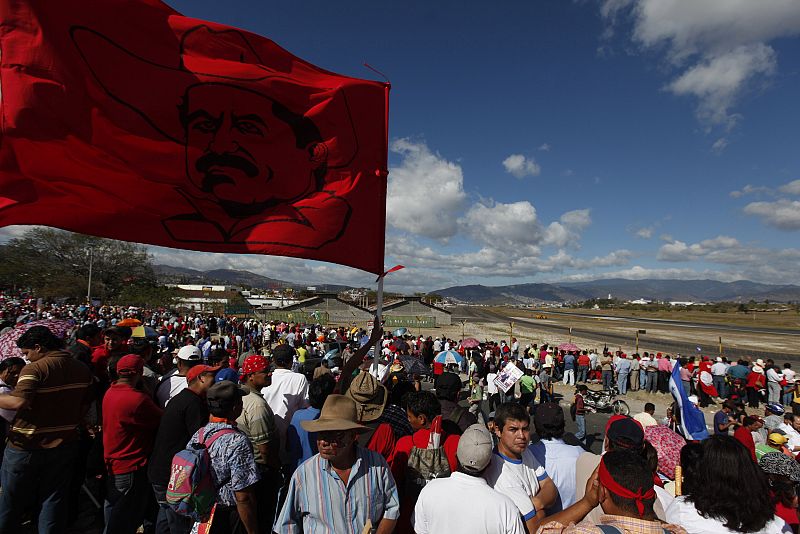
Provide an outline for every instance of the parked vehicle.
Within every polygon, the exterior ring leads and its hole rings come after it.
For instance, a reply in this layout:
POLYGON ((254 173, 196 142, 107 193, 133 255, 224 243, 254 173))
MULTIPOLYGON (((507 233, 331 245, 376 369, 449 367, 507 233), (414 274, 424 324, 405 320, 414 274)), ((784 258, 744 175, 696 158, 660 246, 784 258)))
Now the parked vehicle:
POLYGON ((616 398, 619 394, 618 388, 615 384, 611 389, 602 390, 600 391, 589 389, 584 393, 584 404, 587 409, 596 412, 612 412, 617 415, 629 415, 630 409, 628 405, 625 401, 616 398))

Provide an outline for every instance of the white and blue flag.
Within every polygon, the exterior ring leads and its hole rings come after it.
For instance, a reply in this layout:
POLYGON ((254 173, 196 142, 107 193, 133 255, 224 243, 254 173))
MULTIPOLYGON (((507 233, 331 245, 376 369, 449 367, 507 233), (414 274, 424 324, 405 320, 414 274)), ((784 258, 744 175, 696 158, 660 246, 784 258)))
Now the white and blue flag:
POLYGON ((701 410, 688 400, 688 397, 680 377, 680 372, 681 366, 679 360, 673 368, 669 383, 669 388, 672 395, 675 400, 677 410, 680 414, 680 425, 682 433, 685 439, 690 440, 702 440, 709 437, 704 415, 701 410))

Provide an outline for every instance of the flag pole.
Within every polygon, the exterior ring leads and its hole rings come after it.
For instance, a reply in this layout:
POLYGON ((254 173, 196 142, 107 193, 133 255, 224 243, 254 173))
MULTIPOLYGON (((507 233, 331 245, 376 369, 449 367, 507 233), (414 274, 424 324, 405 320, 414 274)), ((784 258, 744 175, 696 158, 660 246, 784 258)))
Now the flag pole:
MULTIPOLYGON (((382 328, 382 322, 383 292, 384 278, 384 274, 378 278, 378 283, 376 301, 376 323, 372 328, 382 328)), ((373 365, 373 372, 377 380, 379 380, 378 371, 378 365, 382 343, 382 335, 376 345, 374 350, 373 365)))

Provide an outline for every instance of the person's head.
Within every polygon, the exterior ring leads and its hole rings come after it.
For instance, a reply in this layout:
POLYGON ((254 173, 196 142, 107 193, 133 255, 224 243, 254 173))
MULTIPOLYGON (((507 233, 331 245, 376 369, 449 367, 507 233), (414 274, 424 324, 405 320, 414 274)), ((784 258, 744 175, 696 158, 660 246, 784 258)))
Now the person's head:
POLYGON ((62 349, 64 345, 63 341, 56 336, 45 326, 41 325, 37 325, 30 328, 20 336, 16 342, 17 346, 28 360, 32 362, 36 361, 50 352, 62 349))
POLYGON ((318 377, 314 378, 309 385, 308 393, 310 406, 317 409, 321 409, 328 396, 333 393, 336 385, 336 381, 330 373, 324 373, 318 377))
POLYGON ((791 363, 787 362, 783 364, 783 368, 786 369, 791 369, 791 363))
POLYGON ((189 389, 200 396, 205 396, 210 387, 215 384, 215 378, 216 372, 221 368, 199 364, 190 368, 186 374, 186 378, 189 389))
POLYGON ((653 487, 653 473, 643 456, 632 451, 610 451, 602 456, 598 470, 599 492, 599 500, 604 513, 609 514, 651 520, 655 518, 653 506, 656 497, 653 487))
POLYGON ((105 347, 109 352, 115 352, 124 350, 132 334, 132 330, 130 327, 122 326, 113 326, 103 331, 103 339, 105 347))
POLYGON ((180 111, 186 135, 186 172, 192 184, 201 192, 215 197, 231 217, 246 217, 278 203, 294 201, 320 189, 326 169, 327 151, 317 128, 309 119, 291 112, 284 106, 261 93, 250 89, 219 83, 200 83, 187 89, 180 111))
POLYGON ((767 403, 765 406, 765 416, 775 415, 779 416, 783 416, 785 414, 785 410, 783 406, 779 403, 767 403))
POLYGON ((800 432, 800 415, 793 415, 791 421, 792 426, 796 431, 800 432))
POLYGON ((113 374, 116 378, 118 382, 125 383, 135 386, 141 380, 145 363, 144 359, 137 355, 133 354, 127 354, 118 359, 115 366, 113 374))
POLYGON ((295 354, 295 350, 287 344, 283 344, 276 346, 272 353, 272 357, 277 368, 287 369, 291 368, 295 354))
POLYGON ((242 366, 242 382, 248 386, 258 391, 263 388, 269 386, 271 381, 270 378, 271 374, 269 368, 270 366, 269 361, 265 356, 259 355, 251 355, 246 358, 242 366))
POLYGON ((499 452, 510 458, 517 459, 521 457, 523 451, 530 444, 530 418, 525 408, 516 402, 503 403, 496 409, 494 422, 495 428, 495 433, 499 439, 498 448, 499 452))
POLYGON ((759 467, 766 473, 770 489, 772 493, 772 499, 775 504, 780 503, 789 508, 795 508, 797 500, 798 486, 800 486, 800 466, 797 461, 780 452, 771 452, 763 455, 759 462, 759 467))
POLYGON ((642 453, 644 440, 644 432, 640 423, 632 418, 627 416, 612 416, 607 423, 605 441, 604 443, 606 451, 615 450, 631 450, 640 454, 642 453))
POLYGON ((655 405, 650 402, 646 402, 644 406, 644 411, 652 416, 655 412, 655 405))
POLYGON ((456 455, 458 462, 460 472, 473 476, 480 476, 490 463, 493 452, 493 440, 490 431, 486 429, 483 425, 475 423, 466 429, 459 439, 456 455))
POLYGON ((98 346, 103 343, 103 339, 102 330, 94 323, 88 323, 83 325, 77 330, 75 335, 76 339, 83 341, 91 347, 98 346))
POLYGON ((563 408, 557 403, 552 402, 539 404, 536 408, 534 415, 534 425, 536 433, 541 440, 560 439, 563 437, 565 430, 565 420, 563 408))
POLYGON ((336 464, 340 460, 353 453, 358 433, 366 428, 356 421, 357 411, 355 402, 346 396, 335 394, 330 394, 325 401, 318 418, 310 421, 301 421, 302 428, 308 432, 316 432, 317 446, 321 458, 336 464))
POLYGON ((202 355, 200 349, 194 345, 185 345, 179 349, 176 360, 177 360, 177 367, 180 375, 185 376, 190 368, 201 363, 202 359, 202 355))
POLYGON ((26 364, 22 358, 16 357, 10 357, 0 361, 0 378, 7 386, 15 387, 22 369, 26 364))
POLYGON ((702 462, 703 448, 701 442, 689 442, 680 449, 680 464, 682 468, 683 486, 683 493, 688 494, 692 493, 692 489, 694 484, 699 482, 701 477, 698 471, 702 462))
POLYGON ((457 374, 450 372, 444 372, 435 379, 434 386, 435 393, 437 398, 453 401, 456 401, 459 393, 462 387, 461 379, 457 374))
POLYGON ((726 400, 723 404, 722 407, 722 411, 725 413, 729 414, 735 410, 736 406, 734 402, 730 400, 726 400))
POLYGON ((408 406, 404 400, 404 399, 407 394, 409 394, 415 390, 414 384, 407 380, 401 380, 394 384, 390 390, 389 399, 389 403, 404 409, 408 406))
POLYGON ((206 398, 210 414, 216 417, 233 421, 241 415, 243 404, 242 399, 246 394, 245 390, 230 381, 224 380, 225 381, 216 382, 206 391, 206 398))
POLYGON ((435 417, 441 415, 441 404, 434 394, 429 391, 415 391, 408 394, 407 405, 407 416, 413 430, 416 431, 425 428, 429 428, 431 423, 435 417))
POLYGON ((350 398, 356 403, 357 409, 357 421, 363 423, 375 421, 381 416, 387 401, 388 395, 387 388, 368 372, 363 371, 352 380, 345 395, 350 398))
POLYGON ((788 438, 783 434, 779 433, 777 431, 769 434, 765 443, 770 447, 779 451, 781 451, 784 445, 788 442, 788 438))
POLYGON ((216 348, 210 352, 207 361, 209 365, 214 366, 218 366, 222 368, 226 368, 229 367, 229 355, 227 351, 223 348, 216 348))
MULTIPOLYGON (((684 469, 684 494, 702 516, 719 518, 728 529, 740 532, 758 532, 773 518, 774 510, 769 499, 769 489, 766 476, 752 459, 751 454, 746 447, 733 437, 722 435, 713 435, 701 442, 702 454, 696 466, 689 470, 684 469)), ((681 456, 683 464, 683 450, 681 456)))
POLYGON ((754 416, 745 416, 742 420, 742 425, 752 431, 758 430, 762 425, 761 420, 754 416))

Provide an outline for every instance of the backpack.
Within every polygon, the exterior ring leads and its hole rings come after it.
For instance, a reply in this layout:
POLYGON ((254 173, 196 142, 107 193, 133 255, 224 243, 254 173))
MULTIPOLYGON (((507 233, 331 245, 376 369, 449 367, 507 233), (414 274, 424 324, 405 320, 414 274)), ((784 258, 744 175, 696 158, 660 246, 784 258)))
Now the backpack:
POLYGON ((443 445, 435 449, 420 448, 413 446, 408 458, 405 476, 405 491, 404 498, 408 498, 410 502, 416 502, 421 491, 428 481, 438 478, 445 478, 450 476, 451 472, 443 445))
POLYGON ((209 437, 204 436, 205 427, 199 430, 197 442, 192 442, 183 450, 175 454, 172 461, 170 477, 166 492, 166 502, 177 514, 188 517, 197 522, 205 521, 209 516, 216 501, 216 488, 211 473, 211 461, 209 450, 212 444, 221 436, 238 432, 232 428, 223 428, 216 431, 209 437))

